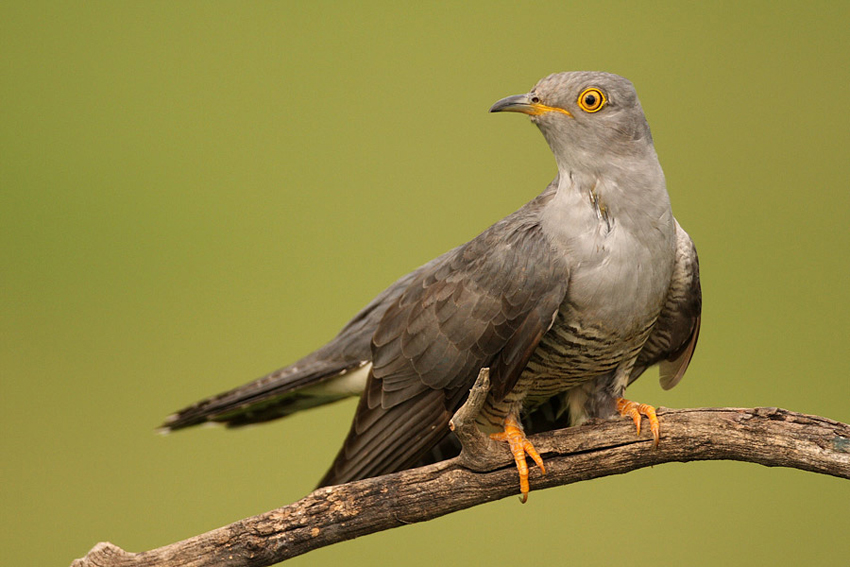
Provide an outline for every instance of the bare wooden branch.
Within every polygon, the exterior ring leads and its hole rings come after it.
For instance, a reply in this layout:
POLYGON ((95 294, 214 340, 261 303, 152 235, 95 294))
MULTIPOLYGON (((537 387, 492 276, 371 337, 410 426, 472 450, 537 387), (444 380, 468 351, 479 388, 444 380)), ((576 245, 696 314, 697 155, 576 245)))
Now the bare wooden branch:
POLYGON ((484 404, 490 388, 489 369, 485 367, 481 369, 466 401, 457 411, 450 422, 449 427, 455 434, 461 444, 462 450, 456 462, 463 467, 474 471, 481 472, 494 470, 512 459, 506 443, 495 441, 481 431, 476 424, 476 418, 484 404))
MULTIPOLYGON (((98 543, 84 558, 74 561, 72 567, 177 566, 257 567, 270 565, 333 543, 432 518, 518 493, 517 472, 507 451, 493 454, 498 470, 480 474, 463 467, 457 459, 385 476, 317 490, 296 503, 151 551, 131 554, 109 543, 98 543)), ((661 408, 658 412, 662 425, 660 446, 654 450, 648 433, 637 439, 631 419, 600 421, 535 436, 530 438, 546 461, 548 475, 542 476, 537 468, 531 469, 532 499, 536 490, 611 475, 669 462, 724 459, 795 468, 850 479, 850 425, 823 418, 775 408, 712 408, 673 410, 661 408)))

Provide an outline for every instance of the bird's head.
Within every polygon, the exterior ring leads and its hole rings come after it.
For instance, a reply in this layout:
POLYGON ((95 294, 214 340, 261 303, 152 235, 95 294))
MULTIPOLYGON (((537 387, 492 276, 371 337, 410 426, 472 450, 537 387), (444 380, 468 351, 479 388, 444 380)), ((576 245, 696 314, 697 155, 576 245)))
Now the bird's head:
POLYGON ((631 82, 617 75, 600 72, 567 72, 549 75, 538 82, 529 93, 507 97, 497 102, 490 108, 490 112, 519 112, 529 115, 532 121, 539 127, 555 155, 560 170, 578 170, 592 171, 596 164, 611 164, 620 158, 629 159, 655 155, 650 131, 635 90, 631 82))

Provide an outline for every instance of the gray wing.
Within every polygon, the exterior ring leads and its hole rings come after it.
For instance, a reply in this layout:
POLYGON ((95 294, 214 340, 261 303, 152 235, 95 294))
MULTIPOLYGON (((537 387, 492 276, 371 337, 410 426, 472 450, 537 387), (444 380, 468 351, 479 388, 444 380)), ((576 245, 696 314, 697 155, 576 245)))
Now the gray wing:
POLYGON ((501 398, 512 388, 543 334, 550 328, 567 291, 567 269, 563 258, 555 253, 537 223, 536 209, 550 198, 545 194, 488 230, 418 276, 385 313, 372 339, 372 370, 347 439, 321 485, 329 485, 389 473, 412 466, 449 433, 448 422, 467 395, 481 367, 491 368, 492 394, 501 398))
MULTIPOLYGON (((362 393, 365 383, 358 389, 340 390, 334 387, 335 383, 371 362, 371 338, 388 307, 399 298, 412 282, 422 274, 435 268, 457 252, 457 248, 440 256, 396 281, 368 304, 327 344, 292 364, 244 385, 197 402, 169 416, 161 427, 162 431, 174 431, 207 422, 220 422, 232 427, 273 420, 303 410, 362 393)), ((554 192, 557 182, 557 177, 545 191, 526 207, 549 198, 554 192)))
POLYGON ((700 329, 702 299, 699 274, 699 264, 696 249, 690 237, 676 221, 677 237, 677 250, 675 267, 667 297, 655 327, 640 353, 636 364, 630 376, 629 383, 633 382, 648 367, 657 363, 660 367, 660 381, 662 388, 669 389, 675 386, 682 378, 694 353, 700 329))
POLYGON ((360 391, 340 392, 324 387, 335 379, 355 371, 371 361, 371 338, 386 310, 422 272, 441 262, 449 252, 399 279, 370 302, 327 344, 296 362, 247 384, 200 401, 185 408, 168 417, 162 427, 167 432, 210 421, 226 423, 228 427, 232 427, 267 421, 286 416, 298 411, 338 400, 351 395, 359 395, 360 391))

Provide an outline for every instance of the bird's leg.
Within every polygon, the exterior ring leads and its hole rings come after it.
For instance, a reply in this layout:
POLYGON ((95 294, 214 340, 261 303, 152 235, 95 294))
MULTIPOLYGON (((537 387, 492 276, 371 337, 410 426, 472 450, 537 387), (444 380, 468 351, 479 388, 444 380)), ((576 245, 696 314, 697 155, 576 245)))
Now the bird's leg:
POLYGON ((641 427, 641 415, 646 416, 649 421, 651 430, 653 437, 653 448, 658 446, 660 434, 660 427, 655 408, 653 406, 628 400, 624 398, 617 398, 616 403, 616 408, 621 416, 628 416, 632 418, 635 424, 637 430, 637 434, 640 435, 641 427))
POLYGON ((526 454, 531 457, 544 475, 546 472, 543 461, 531 442, 526 437, 521 425, 515 415, 510 414, 504 419, 504 432, 491 434, 490 438, 497 441, 504 441, 508 443, 519 473, 521 494, 521 500, 524 504, 528 499, 529 486, 529 470, 526 458, 526 454))

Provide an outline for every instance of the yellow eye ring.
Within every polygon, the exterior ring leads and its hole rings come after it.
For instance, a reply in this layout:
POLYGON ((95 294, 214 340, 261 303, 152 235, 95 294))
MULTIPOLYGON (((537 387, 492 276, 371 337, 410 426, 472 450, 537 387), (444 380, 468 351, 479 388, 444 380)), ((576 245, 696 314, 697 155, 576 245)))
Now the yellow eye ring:
POLYGON ((580 108, 586 112, 591 113, 597 112, 603 108, 607 101, 607 99, 604 94, 600 89, 593 87, 585 89, 579 96, 577 103, 580 108))

